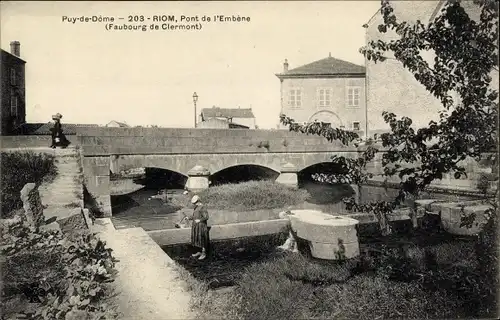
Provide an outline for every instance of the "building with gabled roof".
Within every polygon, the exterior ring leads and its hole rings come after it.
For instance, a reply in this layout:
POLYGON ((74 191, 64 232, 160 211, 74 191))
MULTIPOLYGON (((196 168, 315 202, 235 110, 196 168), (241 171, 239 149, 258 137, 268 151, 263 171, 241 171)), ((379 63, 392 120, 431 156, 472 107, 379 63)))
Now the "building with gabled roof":
POLYGON ((213 106, 212 108, 202 108, 200 116, 199 123, 205 122, 211 119, 216 119, 226 121, 235 125, 238 125, 252 129, 256 129, 256 121, 255 117, 251 108, 221 108, 213 106))
POLYGON ((198 122, 197 127, 197 128, 216 129, 249 129, 249 127, 231 122, 229 120, 223 119, 214 118, 210 118, 204 121, 198 122))
POLYGON ((364 131, 366 124, 365 91, 365 67, 346 61, 335 58, 330 55, 326 58, 322 59, 289 70, 289 64, 286 59, 283 65, 283 72, 276 74, 281 83, 281 112, 300 123, 305 122, 319 121, 329 123, 333 126, 355 131, 364 131))
MULTIPOLYGON (((439 121, 439 110, 445 110, 439 99, 425 89, 423 85, 417 81, 412 73, 403 67, 402 63, 395 59, 391 51, 383 55, 388 59, 382 62, 366 61, 367 102, 369 134, 390 131, 389 125, 384 122, 382 115, 383 111, 394 112, 398 117, 405 116, 411 118, 416 128, 427 126, 431 120, 439 121)), ((418 20, 425 24, 432 22, 440 15, 447 2, 446 0, 434 1, 428 0, 424 1, 391 1, 390 4, 397 19, 414 25, 418 20)), ((383 18, 379 9, 365 25, 366 31, 366 42, 382 40, 386 42, 400 38, 394 31, 388 30, 384 33, 378 32, 378 26, 383 23, 383 18)), ((480 18, 480 7, 472 1, 467 0, 459 2, 470 18, 476 21, 480 18)), ((434 52, 423 52, 422 56, 433 68, 434 52)), ((498 70, 493 70, 491 75, 493 80, 491 86, 498 89, 498 70)), ((458 96, 452 92, 452 96, 457 102, 458 96)))
POLYGON ((0 60, 1 89, 1 135, 9 135, 14 133, 26 120, 25 67, 26 61, 21 58, 20 49, 20 44, 17 40, 10 43, 11 48, 10 52, 1 49, 0 60))
POLYGON ((129 125, 123 122, 119 122, 114 120, 106 124, 106 127, 114 127, 127 128, 131 127, 129 125))

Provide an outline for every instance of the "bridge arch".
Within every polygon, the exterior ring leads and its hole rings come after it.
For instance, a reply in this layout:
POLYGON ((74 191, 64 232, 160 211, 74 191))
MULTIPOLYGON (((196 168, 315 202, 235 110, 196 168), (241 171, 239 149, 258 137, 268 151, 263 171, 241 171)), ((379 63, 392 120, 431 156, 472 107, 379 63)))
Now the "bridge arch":
POLYGON ((316 179, 312 176, 321 174, 332 175, 342 173, 342 168, 337 164, 330 162, 320 162, 311 165, 298 172, 298 181, 299 187, 307 190, 310 195, 309 202, 321 205, 322 204, 337 205, 336 209, 340 209, 343 208, 342 199, 348 197, 355 196, 356 192, 352 186, 348 184, 337 182, 337 183, 320 179, 316 179))
POLYGON ((281 173, 275 169, 268 166, 257 164, 249 164, 239 164, 230 166, 220 170, 211 174, 210 179, 211 185, 217 185, 227 183, 235 183, 254 180, 270 180, 274 181, 281 173))
POLYGON ((126 166, 128 167, 121 167, 120 170, 110 170, 110 181, 127 180, 138 186, 141 185, 149 189, 179 188, 183 188, 188 178, 186 174, 168 168, 160 167, 152 167, 148 166, 134 167, 126 166))

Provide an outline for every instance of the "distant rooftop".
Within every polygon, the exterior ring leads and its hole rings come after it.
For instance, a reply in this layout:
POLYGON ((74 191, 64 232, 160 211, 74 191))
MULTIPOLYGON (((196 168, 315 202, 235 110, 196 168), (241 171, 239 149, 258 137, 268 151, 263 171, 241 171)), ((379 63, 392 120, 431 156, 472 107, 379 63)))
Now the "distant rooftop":
POLYGON ((106 127, 117 127, 127 128, 131 127, 127 124, 123 122, 119 122, 114 120, 112 121, 110 121, 107 125, 106 123, 106 127))
POLYGON ((209 118, 204 121, 200 122, 200 127, 203 127, 204 124, 207 125, 208 125, 208 129, 210 124, 214 124, 218 123, 221 124, 226 125, 230 128, 240 128, 249 129, 249 127, 244 125, 238 124, 230 121, 226 119, 210 118, 209 118))
POLYGON ((255 118, 251 108, 223 108, 214 107, 210 108, 206 108, 202 109, 201 114, 203 119, 224 117, 222 118, 255 118))
POLYGON ((286 60, 284 66, 285 67, 283 72, 276 75, 279 78, 309 77, 336 76, 365 76, 366 70, 364 66, 357 65, 353 63, 331 57, 331 54, 329 57, 289 70, 288 70, 288 63, 286 60))

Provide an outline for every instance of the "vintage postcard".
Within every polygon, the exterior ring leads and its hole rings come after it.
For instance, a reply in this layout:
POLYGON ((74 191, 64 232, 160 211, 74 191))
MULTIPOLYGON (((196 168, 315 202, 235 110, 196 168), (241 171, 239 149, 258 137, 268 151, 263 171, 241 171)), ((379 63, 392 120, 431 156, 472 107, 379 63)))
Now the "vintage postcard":
POLYGON ((0 1, 1 83, 1 232, 1 319, 127 319, 134 320, 195 319, 480 319, 498 319, 499 260, 498 221, 498 0, 363 1, 0 1))

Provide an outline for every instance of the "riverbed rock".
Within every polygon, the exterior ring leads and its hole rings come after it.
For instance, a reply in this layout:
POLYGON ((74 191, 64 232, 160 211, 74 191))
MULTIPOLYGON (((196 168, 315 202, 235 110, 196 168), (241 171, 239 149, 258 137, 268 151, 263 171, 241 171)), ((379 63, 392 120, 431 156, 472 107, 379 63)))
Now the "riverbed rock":
POLYGON ((38 230, 39 227, 44 224, 45 220, 41 198, 37 187, 35 183, 27 183, 22 189, 20 193, 20 197, 23 203, 23 207, 26 219, 31 229, 38 230))

